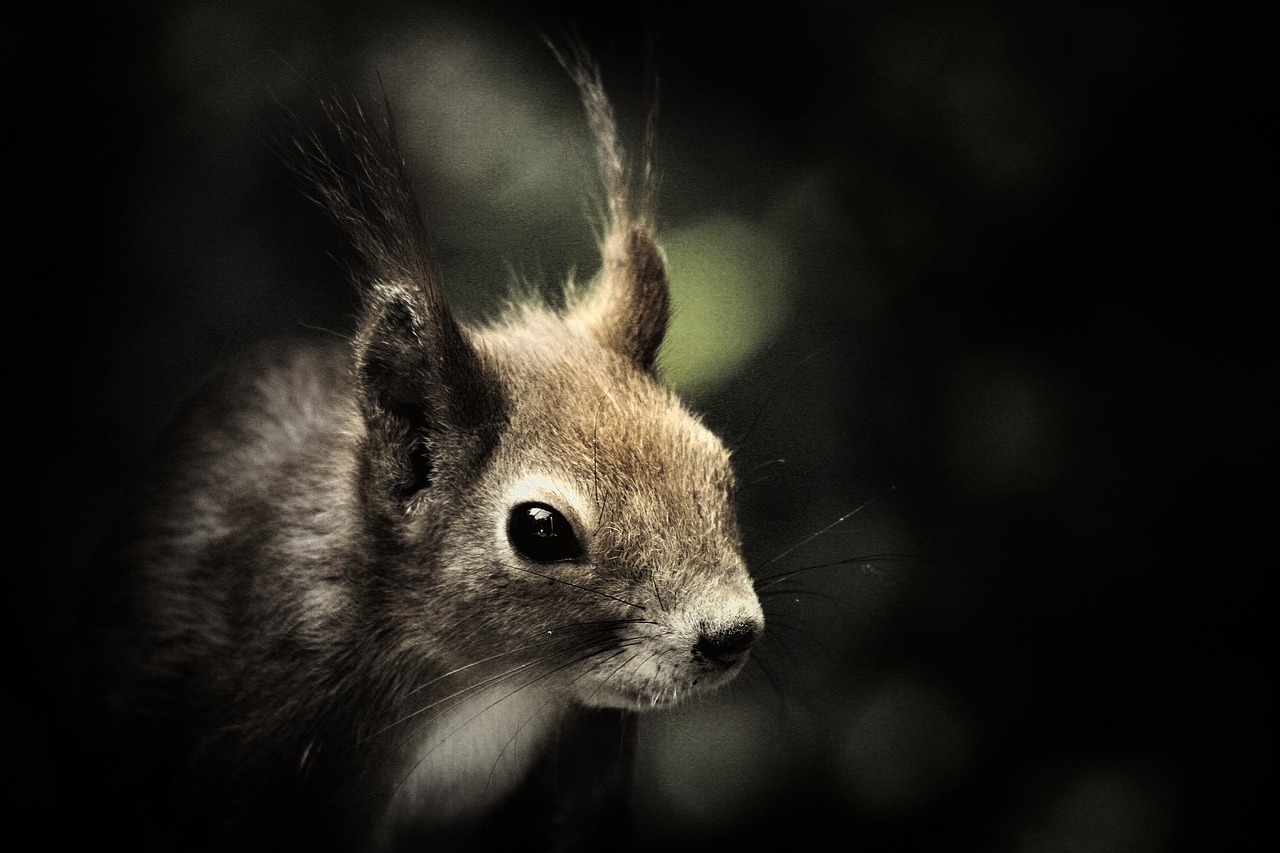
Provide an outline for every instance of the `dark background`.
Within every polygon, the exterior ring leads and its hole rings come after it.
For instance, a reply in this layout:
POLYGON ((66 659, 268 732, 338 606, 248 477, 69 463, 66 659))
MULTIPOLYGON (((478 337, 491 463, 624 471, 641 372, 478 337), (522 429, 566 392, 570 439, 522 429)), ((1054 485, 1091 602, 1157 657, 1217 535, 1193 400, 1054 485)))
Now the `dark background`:
MULTIPOLYGON (((693 389, 692 400, 741 449, 749 555, 762 574, 877 553, 906 555, 806 573, 804 593, 770 600, 770 637, 739 686, 708 704, 647 722, 636 800, 645 839, 673 851, 713 841, 744 850, 815 846, 826 834, 864 850, 1169 851, 1232 848, 1274 801, 1266 684, 1275 680, 1269 607, 1272 409, 1273 168, 1274 15, 1168 9, 1160 4, 798 2, 773 9, 672 3, 572 9, 555 4, 261 3, 127 3, 11 27, 9 432, 17 483, 8 701, 13 849, 40 849, 77 836, 75 768, 51 761, 63 734, 51 711, 62 602, 106 514, 173 407, 207 369, 259 336, 348 327, 355 304, 332 227, 305 201, 272 146, 283 104, 306 114, 306 74, 359 89, 406 44, 465 45, 484 67, 535 68, 518 95, 555 116, 573 115, 573 94, 539 40, 576 30, 601 63, 629 130, 643 106, 646 43, 662 78, 663 221, 674 229, 720 214, 759 224, 789 249, 786 310, 778 333, 728 377, 693 389), (869 499, 867 510, 774 563, 770 559, 869 499)), ((508 263, 556 279, 570 264, 591 271, 590 233, 574 208, 485 207, 426 168, 420 186, 450 283, 465 310, 502 291, 508 263)), ((485 191, 520 179, 482 171, 485 191)))

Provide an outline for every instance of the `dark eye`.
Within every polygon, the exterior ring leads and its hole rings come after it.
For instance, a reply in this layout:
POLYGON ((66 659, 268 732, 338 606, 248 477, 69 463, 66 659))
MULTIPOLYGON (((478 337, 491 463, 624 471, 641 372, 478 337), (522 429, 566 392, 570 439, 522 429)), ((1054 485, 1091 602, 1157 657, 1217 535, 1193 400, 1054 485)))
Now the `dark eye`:
POLYGON ((536 562, 547 563, 574 559, 581 555, 581 547, 570 524, 560 512, 548 505, 537 503, 518 504, 511 512, 507 530, 510 544, 523 556, 536 562))

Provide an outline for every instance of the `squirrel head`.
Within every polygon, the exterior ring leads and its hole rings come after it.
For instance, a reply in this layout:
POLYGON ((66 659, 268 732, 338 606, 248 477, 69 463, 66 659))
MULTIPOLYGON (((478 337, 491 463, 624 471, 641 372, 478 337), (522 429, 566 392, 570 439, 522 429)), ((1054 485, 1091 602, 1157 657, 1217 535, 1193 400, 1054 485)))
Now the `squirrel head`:
POLYGON ((370 117, 360 110, 340 116, 362 172, 355 181, 328 167, 320 191, 371 269, 362 322, 353 347, 359 416, 359 506, 380 554, 375 574, 403 653, 425 655, 439 666, 515 673, 528 666, 528 680, 558 686, 584 706, 633 708, 663 705, 730 679, 764 626, 761 609, 743 560, 735 507, 735 481, 726 447, 662 384, 655 365, 669 317, 669 283, 654 224, 652 170, 645 165, 641 203, 634 203, 612 112, 594 65, 564 62, 580 89, 597 147, 607 198, 600 271, 588 288, 570 288, 562 311, 529 302, 513 305, 497 324, 472 330, 453 318, 386 111, 370 117))

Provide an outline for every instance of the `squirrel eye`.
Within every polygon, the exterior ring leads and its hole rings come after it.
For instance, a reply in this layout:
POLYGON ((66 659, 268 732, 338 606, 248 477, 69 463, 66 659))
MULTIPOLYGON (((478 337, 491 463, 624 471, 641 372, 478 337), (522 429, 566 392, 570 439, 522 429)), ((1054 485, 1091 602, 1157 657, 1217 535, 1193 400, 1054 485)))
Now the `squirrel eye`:
POLYGON ((581 547, 568 520, 557 510, 547 505, 538 503, 524 503, 512 508, 507 529, 509 541, 515 550, 532 561, 545 563, 576 559, 581 553, 581 547))

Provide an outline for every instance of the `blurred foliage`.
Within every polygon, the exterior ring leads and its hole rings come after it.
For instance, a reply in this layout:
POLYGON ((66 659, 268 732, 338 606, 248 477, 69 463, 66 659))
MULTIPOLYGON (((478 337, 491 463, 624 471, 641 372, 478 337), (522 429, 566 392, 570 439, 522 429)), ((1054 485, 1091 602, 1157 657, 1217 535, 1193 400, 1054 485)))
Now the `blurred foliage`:
POLYGON ((743 367, 749 358, 767 344, 783 329, 789 312, 788 295, 793 286, 789 265, 789 250, 784 241, 764 227, 739 220, 719 218, 663 234, 663 246, 667 254, 672 291, 673 321, 662 351, 663 376, 678 390, 702 387, 722 381, 743 367))

